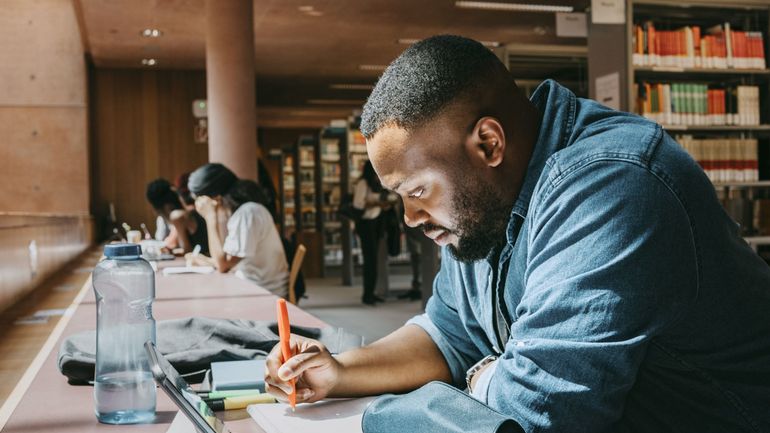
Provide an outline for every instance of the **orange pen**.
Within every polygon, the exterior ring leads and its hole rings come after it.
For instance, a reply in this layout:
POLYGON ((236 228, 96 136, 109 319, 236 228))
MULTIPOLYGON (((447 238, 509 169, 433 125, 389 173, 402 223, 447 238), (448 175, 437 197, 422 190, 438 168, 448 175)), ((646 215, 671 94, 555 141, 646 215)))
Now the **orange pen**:
MULTIPOLYGON (((290 326, 286 301, 282 298, 277 300, 277 310, 278 326, 282 357, 282 364, 289 360, 292 356, 290 344, 290 326)), ((293 411, 296 405, 296 395, 295 380, 292 378, 291 383, 293 388, 292 392, 288 395, 289 401, 293 411)))

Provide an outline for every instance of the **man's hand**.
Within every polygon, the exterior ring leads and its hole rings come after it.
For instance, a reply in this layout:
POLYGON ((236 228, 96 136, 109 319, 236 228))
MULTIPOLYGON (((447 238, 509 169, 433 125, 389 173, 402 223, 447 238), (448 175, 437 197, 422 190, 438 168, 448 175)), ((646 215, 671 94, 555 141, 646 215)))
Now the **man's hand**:
POLYGON ((217 201, 207 196, 198 196, 195 201, 195 206, 198 213, 207 221, 216 221, 217 213, 217 208, 218 204, 217 201))
POLYGON ((267 391, 279 400, 284 402, 288 401, 288 394, 292 391, 291 379, 296 379, 296 402, 314 402, 327 397, 339 381, 342 368, 338 361, 333 357, 323 344, 317 341, 291 334, 290 344, 293 355, 286 363, 282 363, 280 345, 277 343, 266 359, 265 383, 267 391))

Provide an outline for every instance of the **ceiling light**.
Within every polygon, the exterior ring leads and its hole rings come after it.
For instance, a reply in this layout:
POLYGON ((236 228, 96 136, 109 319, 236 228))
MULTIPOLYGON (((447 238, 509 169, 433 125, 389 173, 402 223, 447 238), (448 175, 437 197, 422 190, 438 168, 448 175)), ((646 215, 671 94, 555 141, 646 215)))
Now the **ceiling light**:
POLYGON ((314 7, 309 5, 305 6, 299 6, 298 9, 300 12, 307 13, 312 12, 314 9, 314 7))
POLYGON ((157 62, 156 59, 152 58, 146 59, 148 58, 145 58, 141 60, 142 65, 148 66, 152 66, 156 65, 157 62))
MULTIPOLYGON (((398 44, 409 45, 416 43, 420 41, 420 39, 406 38, 402 38, 397 40, 398 44)), ((503 44, 497 41, 477 41, 487 47, 494 48, 499 47, 503 44)))
POLYGON ((306 101, 308 104, 317 105, 362 105, 366 102, 364 100, 352 99, 311 99, 306 101))
POLYGON ((513 3, 504 3, 481 1, 461 1, 455 1, 455 6, 461 8, 489 10, 506 11, 537 12, 573 12, 575 7, 569 6, 535 4, 513 3))
POLYGON ((141 34, 145 37, 150 37, 155 38, 159 37, 163 34, 162 33, 159 29, 151 28, 147 28, 143 30, 141 34))
POLYGON ((371 90, 375 87, 371 84, 330 84, 328 88, 339 90, 371 90))
POLYGON ((385 65, 361 64, 363 65, 359 65, 359 69, 361 70, 370 71, 383 71, 388 67, 385 65))

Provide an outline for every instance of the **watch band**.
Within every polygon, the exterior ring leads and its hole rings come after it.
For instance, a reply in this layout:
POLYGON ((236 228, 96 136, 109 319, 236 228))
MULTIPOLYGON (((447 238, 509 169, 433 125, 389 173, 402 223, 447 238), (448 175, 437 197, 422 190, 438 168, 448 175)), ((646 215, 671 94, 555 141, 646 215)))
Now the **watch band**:
POLYGON ((473 392, 471 385, 472 380, 475 374, 479 372, 483 367, 497 360, 499 358, 495 355, 487 355, 475 364, 467 371, 466 376, 466 383, 470 394, 473 392))

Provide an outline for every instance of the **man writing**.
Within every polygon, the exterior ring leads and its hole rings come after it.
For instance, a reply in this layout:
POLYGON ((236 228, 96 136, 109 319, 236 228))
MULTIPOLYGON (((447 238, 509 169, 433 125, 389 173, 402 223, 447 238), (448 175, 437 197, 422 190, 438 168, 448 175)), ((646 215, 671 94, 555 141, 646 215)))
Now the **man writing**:
POLYGON ((657 124, 579 98, 553 81, 545 81, 528 100, 496 57, 478 42, 454 36, 437 36, 411 46, 386 69, 364 107, 361 126, 371 160, 384 186, 403 197, 407 225, 418 228, 444 248, 441 268, 425 312, 390 335, 366 347, 332 357, 320 343, 293 335, 294 356, 283 365, 276 350, 268 357, 268 391, 283 399, 291 389, 288 380, 297 378, 297 402, 313 402, 323 398, 413 392, 376 401, 364 417, 364 426, 376 431, 476 431, 579 432, 628 431, 649 432, 770 431, 770 268, 747 246, 717 200, 713 187, 697 164, 657 124), (467 382, 474 399, 429 383, 436 380, 464 389, 467 382), (420 426, 404 428, 398 417, 409 417, 420 426), (389 430, 383 418, 395 422, 389 430))

